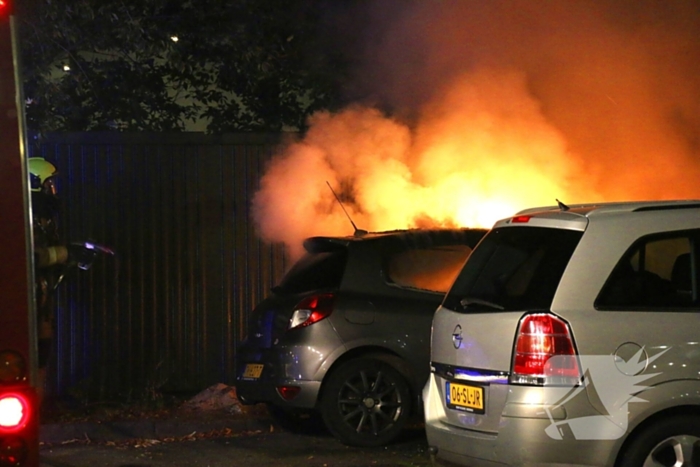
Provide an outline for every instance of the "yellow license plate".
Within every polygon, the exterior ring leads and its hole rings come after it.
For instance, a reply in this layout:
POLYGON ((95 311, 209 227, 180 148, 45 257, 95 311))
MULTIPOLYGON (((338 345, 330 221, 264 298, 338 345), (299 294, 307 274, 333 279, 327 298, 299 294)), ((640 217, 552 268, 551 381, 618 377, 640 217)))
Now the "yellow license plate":
POLYGON ((263 370, 264 364, 247 364, 243 373, 243 378, 250 379, 258 379, 261 375, 263 370))
POLYGON ((446 394, 447 406, 454 409, 483 414, 485 410, 484 395, 484 390, 482 387, 446 382, 446 394))

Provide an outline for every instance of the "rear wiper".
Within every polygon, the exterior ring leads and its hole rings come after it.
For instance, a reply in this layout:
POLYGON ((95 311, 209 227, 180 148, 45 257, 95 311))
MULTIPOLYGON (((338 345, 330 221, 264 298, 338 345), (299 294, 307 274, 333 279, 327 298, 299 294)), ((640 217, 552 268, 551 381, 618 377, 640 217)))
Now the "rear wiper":
POLYGON ((460 305, 465 309, 471 305, 482 305, 491 308, 499 310, 504 310, 504 307, 496 303, 485 300, 480 298, 472 297, 466 297, 460 300, 460 305))

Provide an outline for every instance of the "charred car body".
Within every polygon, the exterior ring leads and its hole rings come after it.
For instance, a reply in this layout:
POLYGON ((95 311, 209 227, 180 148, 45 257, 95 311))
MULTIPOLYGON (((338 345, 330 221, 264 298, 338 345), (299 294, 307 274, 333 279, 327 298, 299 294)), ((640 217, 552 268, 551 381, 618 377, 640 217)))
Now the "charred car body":
POLYGON ((420 392, 429 374, 430 328, 433 314, 456 275, 486 230, 476 229, 416 229, 340 237, 311 237, 303 244, 307 252, 289 271, 268 297, 257 306, 251 317, 247 337, 239 349, 236 386, 238 397, 245 403, 266 403, 275 416, 293 420, 301 413, 320 415, 331 433, 346 444, 364 446, 382 445, 390 442, 399 435, 413 411, 421 409, 420 392))

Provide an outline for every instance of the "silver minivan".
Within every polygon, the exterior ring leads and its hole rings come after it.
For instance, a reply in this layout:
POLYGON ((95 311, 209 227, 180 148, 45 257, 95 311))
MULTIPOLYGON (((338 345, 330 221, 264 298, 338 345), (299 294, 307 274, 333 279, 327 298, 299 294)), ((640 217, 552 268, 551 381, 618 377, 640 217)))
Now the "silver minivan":
POLYGON ((431 375, 423 391, 425 423, 430 451, 440 463, 474 466, 519 465, 655 466, 700 466, 700 200, 556 206, 530 209, 496 223, 473 252, 434 316, 431 345, 431 375))

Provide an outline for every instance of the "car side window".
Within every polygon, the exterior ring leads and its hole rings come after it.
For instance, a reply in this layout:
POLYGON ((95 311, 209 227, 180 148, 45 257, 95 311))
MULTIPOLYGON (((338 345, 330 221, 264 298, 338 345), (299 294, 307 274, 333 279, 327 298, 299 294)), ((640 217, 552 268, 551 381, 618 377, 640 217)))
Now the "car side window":
POLYGON ((448 290, 469 256, 472 250, 468 245, 457 245, 439 246, 428 248, 419 248, 404 250, 393 254, 388 258, 386 272, 388 281, 398 286, 444 293, 448 290))
POLYGON ((604 286, 594 305, 599 309, 659 309, 698 308, 698 291, 695 259, 697 254, 695 237, 687 233, 678 235, 661 237, 655 236, 642 238, 633 245, 616 266, 604 286))

